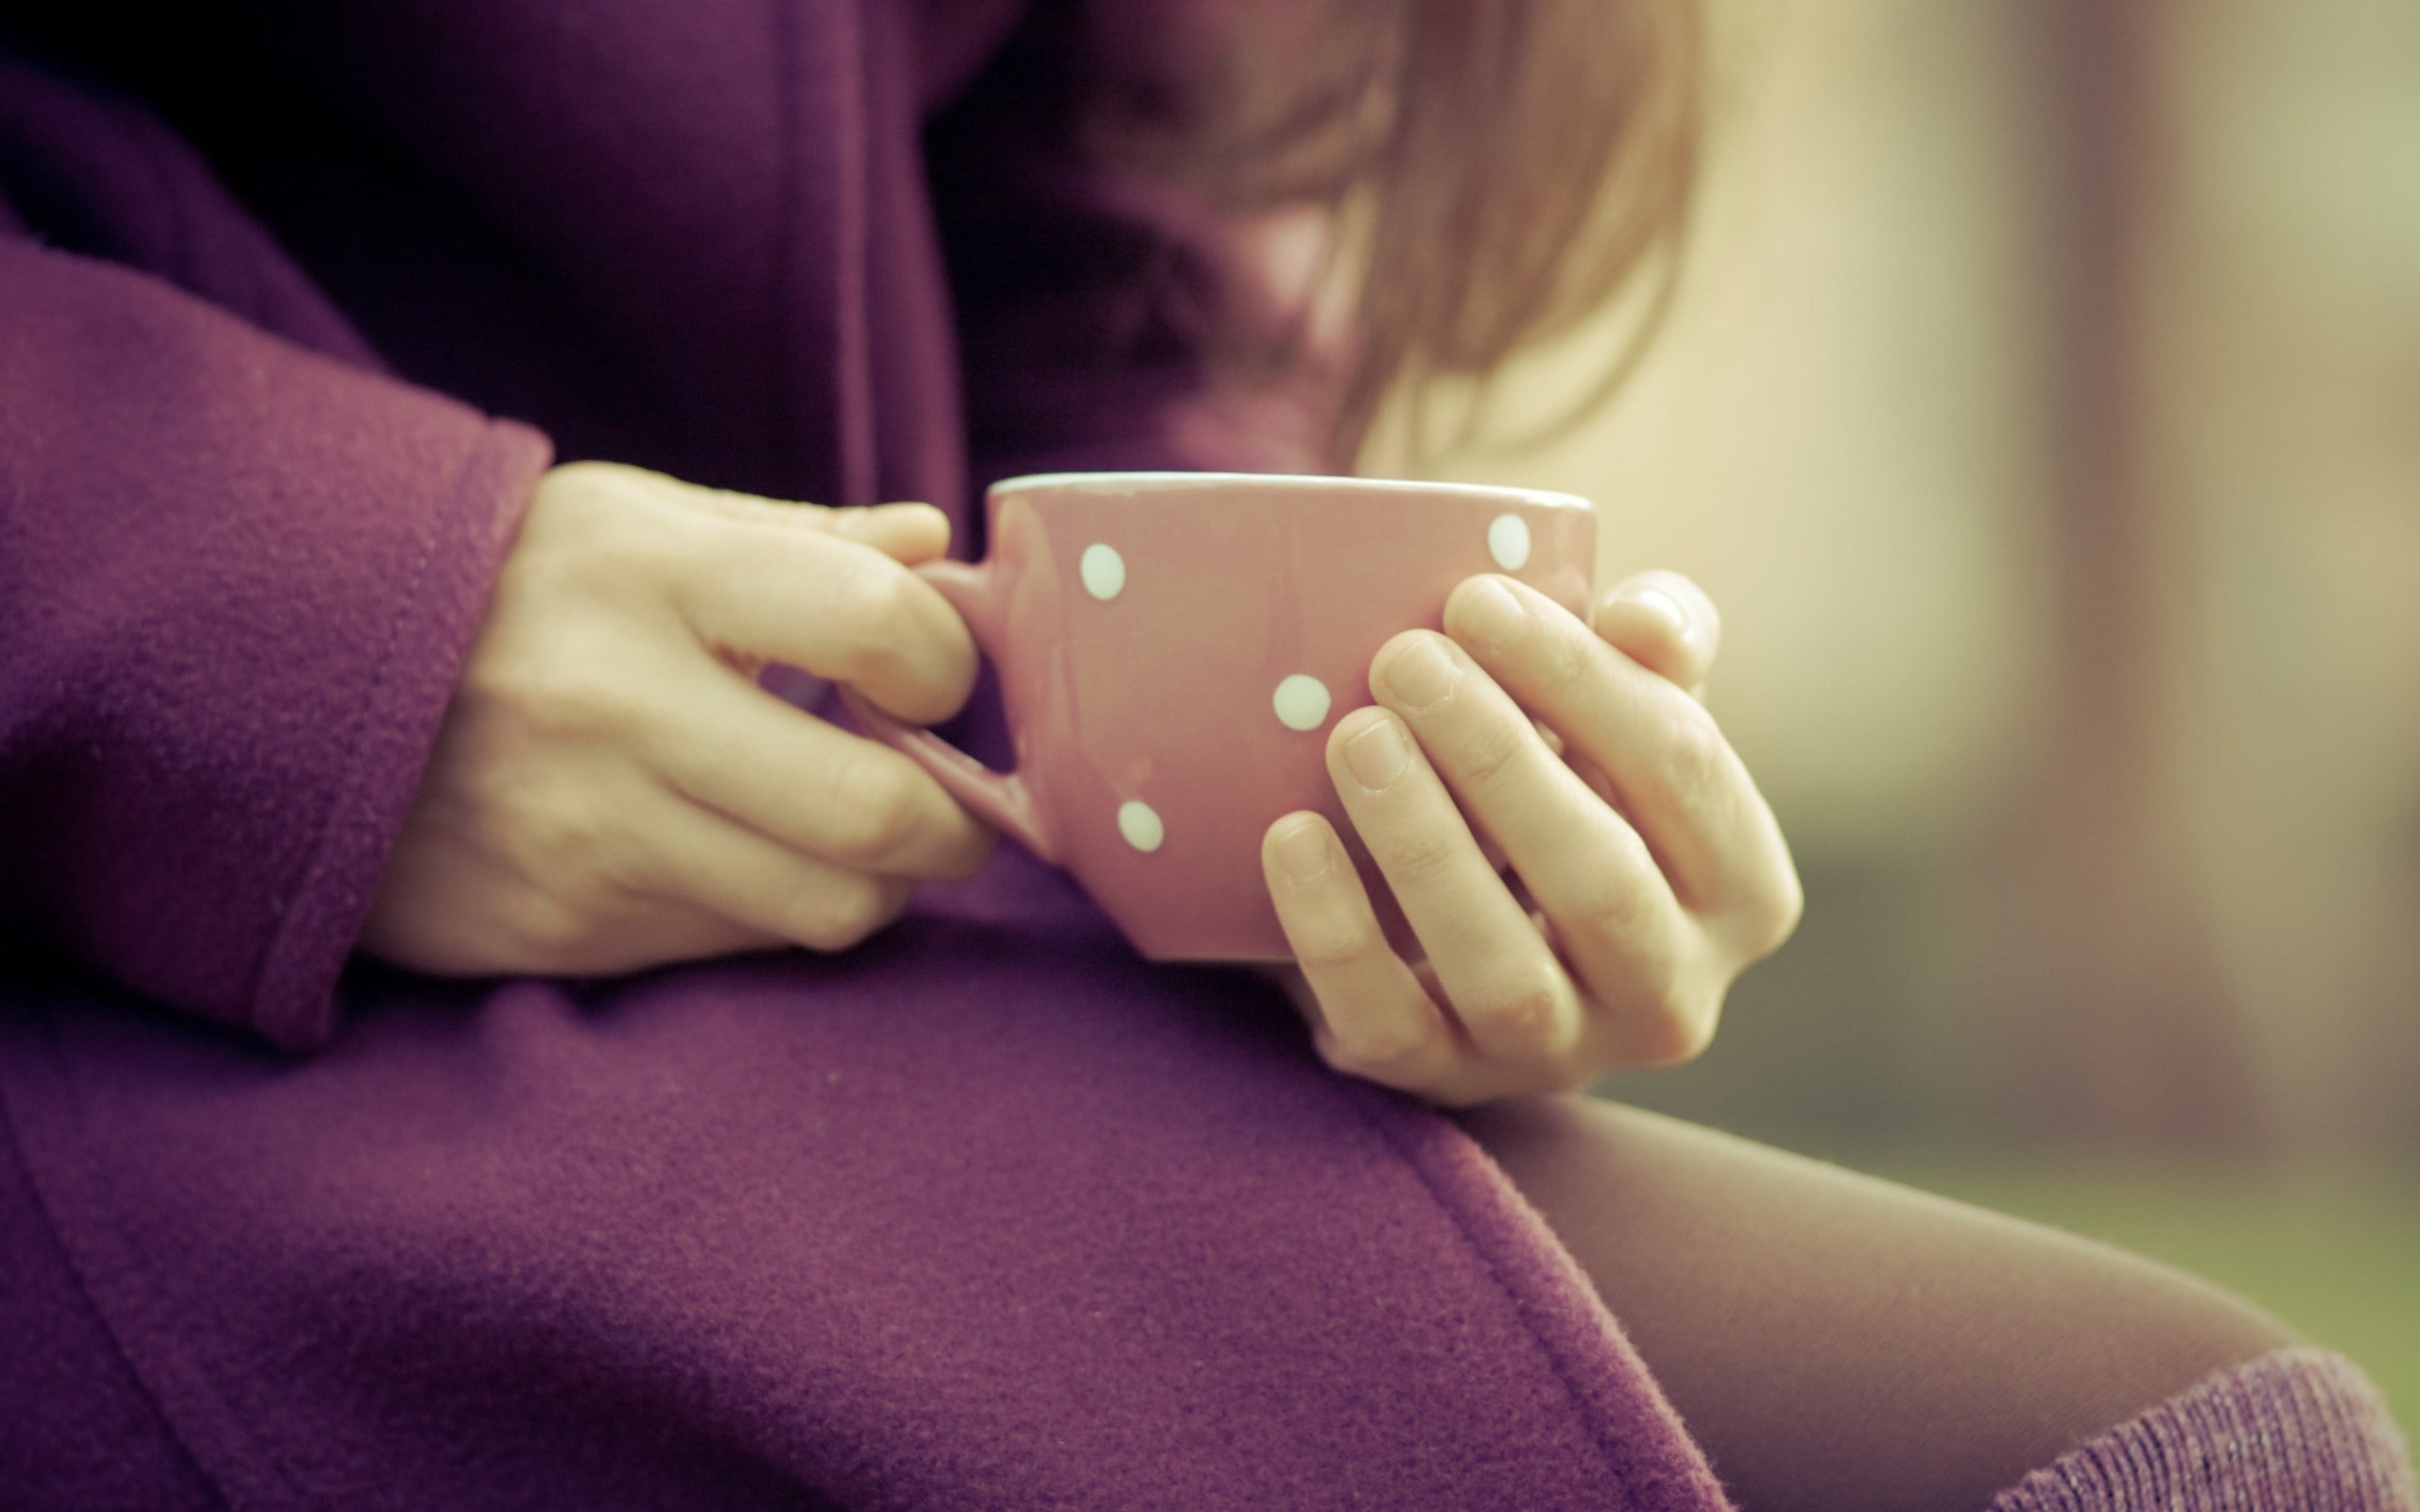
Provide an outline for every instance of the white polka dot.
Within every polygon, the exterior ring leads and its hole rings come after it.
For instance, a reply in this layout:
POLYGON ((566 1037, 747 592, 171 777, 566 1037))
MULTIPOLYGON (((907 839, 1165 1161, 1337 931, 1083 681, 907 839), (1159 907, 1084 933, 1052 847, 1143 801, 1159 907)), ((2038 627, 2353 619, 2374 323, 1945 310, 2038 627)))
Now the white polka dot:
POLYGON ((1126 579, 1126 566, 1120 554, 1107 543, 1094 543, 1086 548, 1080 557, 1080 571, 1082 582, 1088 593, 1097 599, 1104 601, 1115 598, 1123 589, 1126 579))
POLYGON ((1495 519, 1488 528, 1488 545, 1494 559, 1507 572, 1519 571, 1529 559, 1531 549, 1530 531, 1525 520, 1518 515, 1507 513, 1495 519))
POLYGON ((1277 718, 1289 729, 1300 731, 1315 730, 1324 722, 1331 705, 1331 694, 1319 679, 1305 674, 1294 674, 1283 679, 1274 690, 1273 706, 1277 718))
POLYGON ((1119 807, 1116 817, 1118 828, 1123 838, 1135 850, 1148 853, 1159 849, 1166 837, 1163 820, 1151 807, 1138 800, 1128 800, 1119 807))

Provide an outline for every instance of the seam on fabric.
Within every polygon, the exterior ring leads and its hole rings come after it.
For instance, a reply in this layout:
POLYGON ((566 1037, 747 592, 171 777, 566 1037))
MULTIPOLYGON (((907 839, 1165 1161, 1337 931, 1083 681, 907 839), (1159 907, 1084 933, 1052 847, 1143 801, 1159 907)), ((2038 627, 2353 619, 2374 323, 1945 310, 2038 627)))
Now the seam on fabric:
MULTIPOLYGON (((229 1435, 248 1457, 246 1463, 263 1469, 277 1484, 292 1505, 317 1506, 324 1504, 305 1490, 282 1456, 263 1439, 248 1418, 236 1411, 215 1373, 195 1366, 187 1373, 192 1388, 217 1411, 229 1435)), ((85 1144, 74 1142, 62 1156, 78 1166, 85 1189, 105 1211, 98 1219, 108 1227, 111 1238, 123 1244, 124 1224, 118 1219, 124 1206, 117 1200, 113 1185, 87 1156, 85 1144)), ((58 1050, 54 1033, 54 1055, 61 1073, 61 1082, 71 1103, 71 1117, 80 1113, 85 1102, 64 1055, 58 1050)), ((234 1500, 214 1484, 224 1504, 234 1505, 234 1500)), ((135 1312, 147 1311, 147 1302, 140 1299, 130 1305, 135 1312)), ((154 1399, 162 1404, 164 1415, 167 1393, 162 1392, 154 1399)), ((46 1028, 50 1018, 47 1007, 43 1011, 46 1028)), ((164 1334, 173 1331, 163 1328, 154 1331, 164 1334)), ((203 1470, 205 1482, 212 1478, 203 1470)))
MULTIPOLYGON (((380 650, 371 682, 346 729, 343 749, 357 748, 362 734, 394 681, 396 653, 440 544, 467 505, 468 485, 487 453, 498 445, 498 431, 490 421, 466 451, 445 493, 448 505, 431 521, 380 650)), ((311 849, 279 908, 276 923, 254 969, 248 995, 255 1025, 283 1044, 279 1032, 290 1026, 262 1021, 262 995, 287 952, 285 948, 302 901, 311 893, 328 864, 338 818, 361 780, 357 763, 351 773, 337 784, 324 804, 311 849)))
MULTIPOLYGON (((94 1288, 86 1266, 69 1242, 33 1160, 26 1157, 27 1143, 8 1090, 7 1077, 0 1077, 0 1135, 9 1142, 11 1153, 26 1180, 27 1193, 52 1247, 115 1358, 164 1435, 219 1507, 231 1507, 234 1502, 202 1460, 169 1411, 163 1394, 147 1376, 94 1288)), ((47 1005, 39 1008, 43 1037, 54 1040, 54 1060, 72 1097, 75 1088, 63 1057, 58 1056, 47 1005)), ((90 1186, 92 1172, 84 1172, 90 1186)))
POLYGON ((873 505, 879 483, 871 301, 873 244, 872 128, 869 118, 873 60, 870 21, 862 7, 849 4, 835 12, 845 38, 833 94, 832 140, 836 146, 838 232, 835 246, 835 368, 838 379, 832 395, 838 421, 840 503, 873 505))
POLYGON ((1624 1504, 1635 1508, 1639 1503, 1625 1477, 1622 1462, 1610 1446, 1586 1398, 1574 1382, 1558 1350, 1550 1347, 1493 1256, 1478 1242, 1459 1204, 1449 1201, 1426 1164, 1364 1102, 1368 1094, 1355 1088, 1346 1088, 1346 1100, 1357 1117, 1412 1170, 1440 1210, 1444 1211, 1466 1249, 1495 1286, 1556 1380, 1624 1504))
POLYGON ((772 249, 777 284, 775 328, 780 333, 785 389, 775 447, 784 490, 834 506, 873 504, 880 481, 870 304, 873 243, 870 140, 865 118, 871 43, 865 16, 853 7, 839 7, 817 40, 827 43, 829 112, 811 122, 807 73, 809 38, 797 6, 770 0, 783 127, 779 245, 772 249), (817 266, 802 199, 813 141, 824 144, 835 199, 830 222, 828 284, 809 289, 809 274, 817 266), (825 366, 832 379, 823 406, 810 417, 808 373, 816 363, 825 366), (816 298, 829 301, 831 319, 820 335, 806 315, 816 298))
POLYGON ((797 60, 797 25, 788 0, 768 0, 767 11, 774 43, 769 52, 779 71, 777 92, 782 135, 777 172, 777 243, 768 248, 773 283, 773 327, 780 335, 780 368, 783 377, 777 433, 770 440, 783 488, 794 491, 806 475, 807 439, 799 414, 805 359, 797 325, 800 308, 799 190, 804 169, 803 138, 797 60))

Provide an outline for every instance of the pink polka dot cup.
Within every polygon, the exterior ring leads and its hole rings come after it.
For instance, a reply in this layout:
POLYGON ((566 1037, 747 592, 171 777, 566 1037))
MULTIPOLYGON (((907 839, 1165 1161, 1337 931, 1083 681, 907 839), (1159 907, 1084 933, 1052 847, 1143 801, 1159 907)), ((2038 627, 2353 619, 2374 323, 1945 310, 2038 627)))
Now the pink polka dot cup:
POLYGON ((988 494, 990 556, 981 563, 935 562, 917 569, 956 606, 998 673, 1017 768, 994 772, 926 731, 902 726, 853 697, 850 705, 869 732, 924 764, 955 797, 1044 860, 1067 869, 1148 959, 1259 961, 1291 958, 1261 876, 1260 837, 1272 820, 1293 810, 1320 810, 1349 834, 1322 759, 1328 728, 1369 698, 1368 666, 1387 639, 1409 627, 1438 628, 1451 589, 1475 573, 1503 572, 1581 612, 1591 591, 1596 515, 1587 501, 1568 494, 1472 485, 1267 474, 1106 472, 1036 475, 1000 481, 988 494))

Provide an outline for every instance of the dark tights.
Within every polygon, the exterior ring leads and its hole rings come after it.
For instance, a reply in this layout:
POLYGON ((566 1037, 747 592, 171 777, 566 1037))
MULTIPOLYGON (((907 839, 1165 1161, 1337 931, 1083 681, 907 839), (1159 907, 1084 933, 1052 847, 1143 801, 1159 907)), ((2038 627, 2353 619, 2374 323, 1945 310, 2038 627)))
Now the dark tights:
POLYGON ((1461 1114, 1461 1123, 1496 1159, 1584 1268, 1744 1512, 1980 1511, 2001 1486, 2212 1372, 2295 1341, 2276 1320, 2209 1284, 2109 1247, 1630 1108, 1577 1096, 1513 1101, 1461 1114))

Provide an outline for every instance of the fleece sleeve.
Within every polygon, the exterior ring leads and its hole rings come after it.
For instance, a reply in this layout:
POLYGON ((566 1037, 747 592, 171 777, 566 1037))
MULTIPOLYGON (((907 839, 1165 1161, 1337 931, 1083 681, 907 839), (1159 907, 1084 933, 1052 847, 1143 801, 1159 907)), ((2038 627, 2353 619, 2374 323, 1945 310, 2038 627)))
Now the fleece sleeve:
MULTIPOLYGON (((100 116, 76 117, 47 134, 61 150, 43 153, 22 119, 0 141, 0 982, 63 968, 298 1049, 323 1042, 335 1028, 335 985, 434 739, 462 657, 548 448, 544 437, 375 371, 240 214, 175 180, 177 163, 100 116), (162 221, 153 268, 66 250, 78 213, 112 220, 112 197, 162 221), (230 310, 291 316, 284 335, 230 310)), ((146 256, 141 225, 116 215, 119 249, 146 256)), ((20 89, 7 102, 22 116, 35 93, 20 89)))
POLYGON ((546 448, 536 433, 282 342, 153 279, 82 258, 0 240, 0 918, 11 957, 65 959, 152 999, 302 1048, 333 1030, 332 990, 433 740, 462 655, 546 448))

